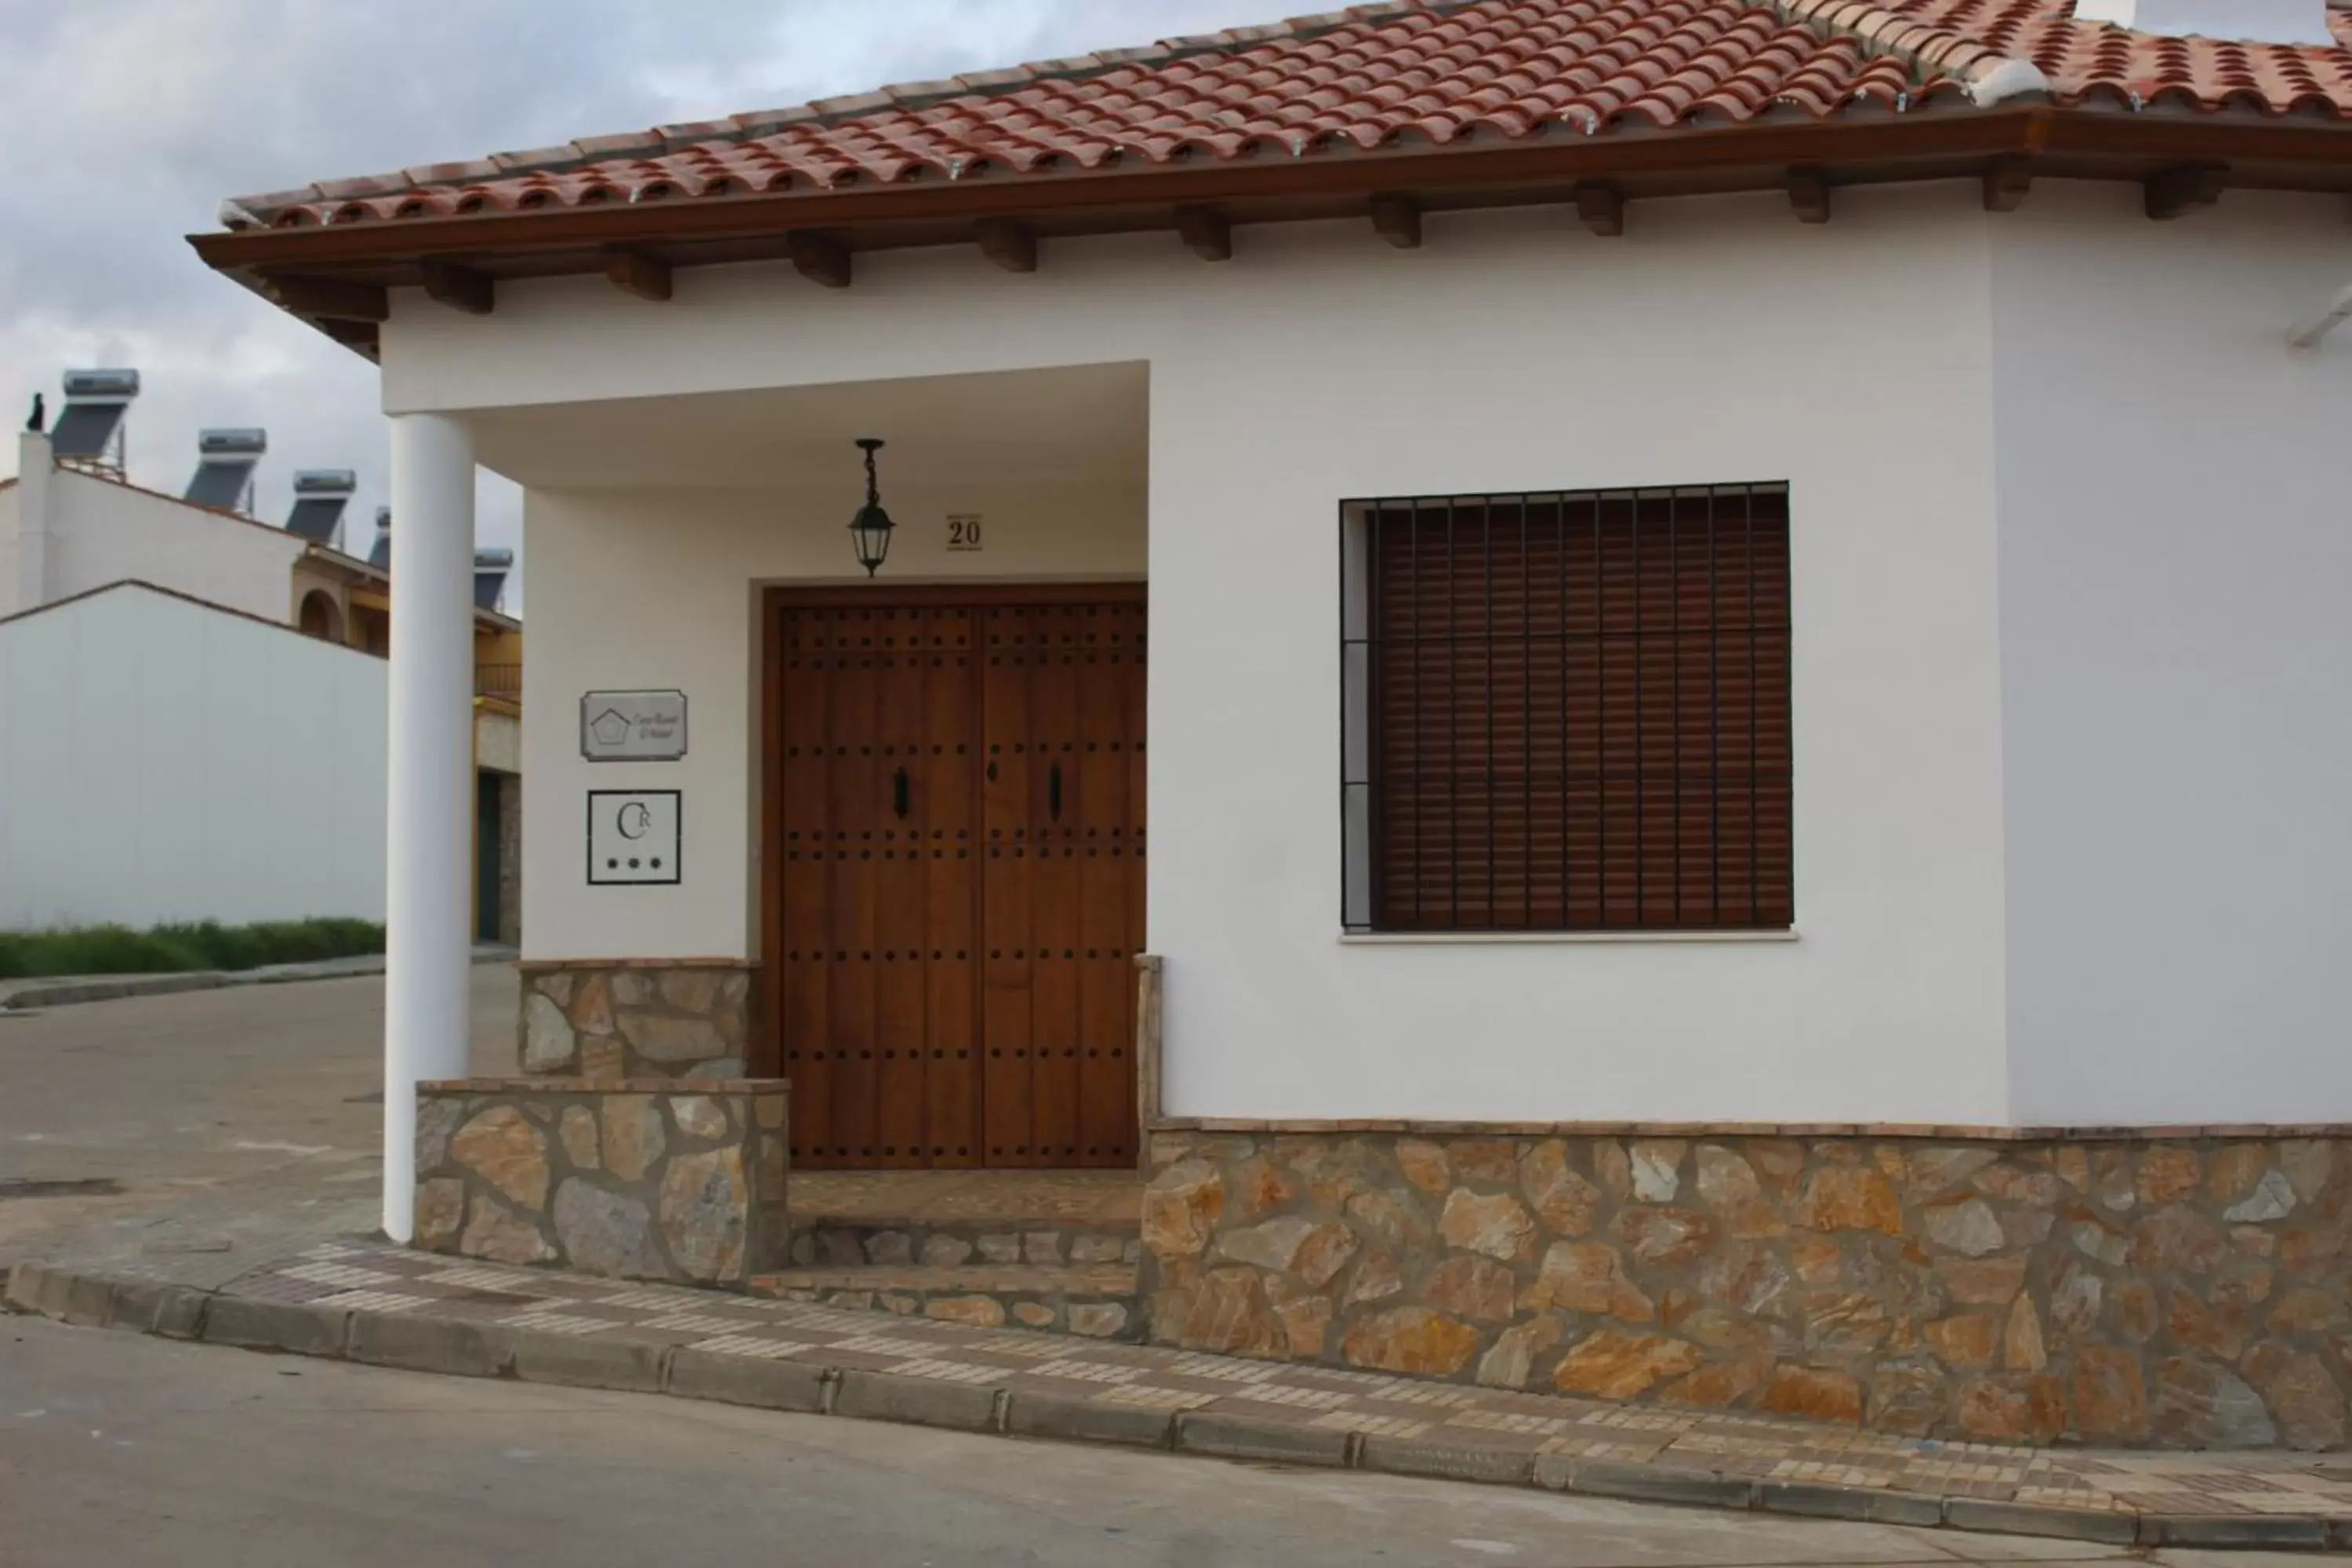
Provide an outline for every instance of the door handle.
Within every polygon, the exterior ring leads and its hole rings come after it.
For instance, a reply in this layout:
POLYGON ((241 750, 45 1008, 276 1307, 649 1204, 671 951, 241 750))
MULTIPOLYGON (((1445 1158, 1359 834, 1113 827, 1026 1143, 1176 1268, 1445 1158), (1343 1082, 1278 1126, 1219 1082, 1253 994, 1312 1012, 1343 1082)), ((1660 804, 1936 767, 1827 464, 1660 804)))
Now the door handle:
POLYGON ((1063 786, 1062 771, 1059 763, 1055 762, 1051 767, 1049 780, 1049 809, 1051 819, 1058 823, 1062 811, 1063 786))
POLYGON ((893 783, 894 808, 898 817, 903 819, 908 816, 909 810, 909 781, 908 772, 904 766, 900 766, 895 772, 893 783))

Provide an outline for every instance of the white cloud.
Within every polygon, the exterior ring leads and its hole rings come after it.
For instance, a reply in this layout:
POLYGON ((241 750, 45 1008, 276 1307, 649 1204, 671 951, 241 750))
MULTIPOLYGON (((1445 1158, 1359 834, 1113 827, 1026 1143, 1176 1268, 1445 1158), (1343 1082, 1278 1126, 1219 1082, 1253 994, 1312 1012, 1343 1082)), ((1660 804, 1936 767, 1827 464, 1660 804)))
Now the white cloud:
MULTIPOLYGON (((222 197, 749 110, 1265 20, 1284 11, 1279 0, 0 0, 0 414, 21 410, 68 366, 132 364, 146 384, 128 426, 133 478, 174 491, 193 468, 194 431, 206 425, 264 425, 272 450, 259 472, 261 516, 283 518, 294 468, 353 467, 362 479, 350 542, 363 552, 388 461, 374 368, 204 268, 183 237, 210 227, 222 197)), ((520 510, 510 486, 486 484, 482 543, 516 544, 520 510)))

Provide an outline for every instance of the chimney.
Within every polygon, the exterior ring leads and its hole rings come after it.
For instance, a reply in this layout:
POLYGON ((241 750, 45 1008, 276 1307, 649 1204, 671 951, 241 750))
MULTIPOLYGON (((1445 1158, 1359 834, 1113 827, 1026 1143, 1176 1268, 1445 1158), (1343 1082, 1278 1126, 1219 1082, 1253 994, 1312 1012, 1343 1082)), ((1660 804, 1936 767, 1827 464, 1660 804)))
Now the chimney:
POLYGON ((37 609, 47 602, 53 538, 48 523, 55 458, 50 436, 27 429, 19 435, 18 482, 16 490, 15 602, 0 602, 0 615, 37 609))
POLYGON ((214 428, 198 432, 199 463, 184 493, 184 500, 197 505, 251 516, 253 506, 253 472, 267 446, 266 431, 257 428, 214 428))
POLYGON ((368 560, 373 566, 388 572, 390 565, 392 515, 390 507, 381 505, 376 510, 375 520, 377 531, 368 560))
POLYGON ((140 392, 140 373, 131 369, 89 369, 66 372, 62 381, 67 404, 50 430, 54 458, 58 463, 121 479, 124 478, 123 419, 128 407, 140 392))
POLYGON ((343 511, 356 489, 356 473, 351 470, 304 470, 296 472, 293 480, 294 505, 285 525, 286 530, 316 543, 333 546, 339 538, 343 511))
POLYGON ((2076 0, 2074 13, 2076 21, 2102 22, 2147 34, 2172 37, 2200 36, 2219 40, 2281 45, 2332 46, 2336 42, 2328 25, 2329 0, 2076 0))

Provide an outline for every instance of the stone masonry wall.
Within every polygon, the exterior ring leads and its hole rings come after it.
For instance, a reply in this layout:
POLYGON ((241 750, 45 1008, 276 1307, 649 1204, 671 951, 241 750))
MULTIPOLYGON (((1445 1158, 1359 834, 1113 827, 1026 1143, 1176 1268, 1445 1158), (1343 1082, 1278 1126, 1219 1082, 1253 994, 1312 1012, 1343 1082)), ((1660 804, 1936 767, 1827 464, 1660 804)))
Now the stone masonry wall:
POLYGON ((751 970, 738 963, 627 963, 586 964, 535 963, 523 963, 519 1062, 522 1074, 573 1077, 597 1082, 665 1078, 740 1079, 746 1069, 746 1041, 751 1037, 751 970))
POLYGON ((1875 1137, 1417 1137, 1392 1133, 1155 1132, 1143 1220, 1150 1339, 1165 1344, 1622 1400, 1808 1415, 1906 1435, 2175 1447, 2344 1447, 2352 1347, 2352 1140, 2329 1137, 1943 1142, 1875 1137))
POLYGON ((519 774, 499 773, 498 778, 498 847, 497 881, 499 903, 499 928, 491 939, 509 946, 520 944, 522 803, 521 781, 519 774))
POLYGON ((484 1079, 419 1085, 414 1245, 420 1248, 512 1263, 549 1263, 604 1276, 736 1286, 784 1264, 789 1240, 786 1204, 788 1091, 782 1081, 668 1079, 598 1084, 574 1079, 484 1079))

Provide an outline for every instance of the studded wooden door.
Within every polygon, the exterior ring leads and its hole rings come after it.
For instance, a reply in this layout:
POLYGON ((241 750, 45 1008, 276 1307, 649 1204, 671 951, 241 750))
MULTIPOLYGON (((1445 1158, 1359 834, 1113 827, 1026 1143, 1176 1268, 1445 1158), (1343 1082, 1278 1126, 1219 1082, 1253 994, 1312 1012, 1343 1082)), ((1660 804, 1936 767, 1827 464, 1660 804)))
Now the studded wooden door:
POLYGON ((1136 1154, 1132 955, 1142 949, 1144 610, 1139 589, 776 595, 770 637, 771 871, 768 951, 772 1055, 793 1084, 793 1161, 798 1168, 1132 1166, 1136 1154))

